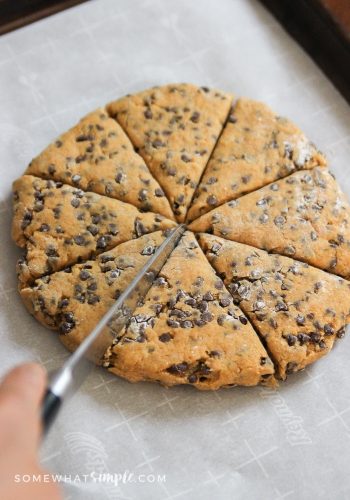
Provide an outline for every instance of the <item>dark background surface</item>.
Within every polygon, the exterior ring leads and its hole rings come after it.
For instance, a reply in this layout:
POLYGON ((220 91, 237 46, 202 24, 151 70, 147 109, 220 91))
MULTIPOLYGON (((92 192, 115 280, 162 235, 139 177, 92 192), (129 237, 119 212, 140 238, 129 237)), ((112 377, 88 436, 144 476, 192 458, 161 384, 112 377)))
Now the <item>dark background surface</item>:
POLYGON ((55 13, 83 2, 84 0, 0 0, 0 35, 40 19, 51 15, 55 13))
POLYGON ((305 49, 347 100, 350 104, 350 0, 260 0, 280 22, 293 38, 305 49))
MULTIPOLYGON (((350 104, 350 0, 259 0, 275 16, 284 27, 310 55, 348 101, 350 104)), ((0 35, 83 2, 87 0, 0 0, 0 35)))

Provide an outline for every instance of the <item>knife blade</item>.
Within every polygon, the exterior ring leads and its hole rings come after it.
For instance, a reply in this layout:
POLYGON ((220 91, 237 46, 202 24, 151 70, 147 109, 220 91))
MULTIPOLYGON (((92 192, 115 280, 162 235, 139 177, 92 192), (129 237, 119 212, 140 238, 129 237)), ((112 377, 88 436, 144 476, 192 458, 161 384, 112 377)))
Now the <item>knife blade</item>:
POLYGON ((153 254, 123 292, 80 345, 59 370, 52 373, 49 377, 49 383, 42 402, 41 413, 44 434, 48 431, 65 399, 70 396, 77 390, 93 367, 100 362, 107 349, 112 345, 117 333, 125 326, 137 306, 145 297, 152 284, 186 229, 186 225, 182 224, 174 229, 153 254))

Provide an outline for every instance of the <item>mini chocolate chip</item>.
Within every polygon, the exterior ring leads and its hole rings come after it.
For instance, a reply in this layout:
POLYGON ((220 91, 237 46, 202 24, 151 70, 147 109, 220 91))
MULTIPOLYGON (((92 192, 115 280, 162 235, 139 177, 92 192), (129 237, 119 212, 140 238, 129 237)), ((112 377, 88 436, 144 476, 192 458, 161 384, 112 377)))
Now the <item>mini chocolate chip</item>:
POLYGON ((298 314, 296 318, 296 321, 297 325, 301 326, 305 324, 305 316, 304 316, 300 314, 298 314))
POLYGON ((191 328, 193 327, 193 323, 191 321, 187 320, 183 321, 181 321, 180 324, 181 328, 185 328, 186 329, 191 328))
POLYGON ((97 249, 105 249, 107 247, 107 243, 106 238, 105 236, 100 236, 97 241, 96 246, 97 249))
POLYGON ((93 141, 94 139, 94 137, 90 134, 91 135, 84 134, 82 134, 76 137, 76 142, 93 141))
POLYGON ((145 189, 141 189, 138 194, 138 200, 142 202, 147 200, 147 190, 145 189))
POLYGON ((334 334, 334 329, 330 324, 326 324, 325 323, 324 328, 325 335, 329 336, 334 334))
POLYGON ((158 188, 156 188, 155 191, 155 196, 158 197, 163 197, 164 195, 164 193, 162 189, 158 188))
POLYGON ((166 371, 174 375, 183 375, 188 369, 188 363, 184 362, 181 363, 172 365, 169 367, 168 367, 166 371))
POLYGON ((345 327, 341 327, 337 332, 336 334, 337 338, 343 338, 345 335, 345 327))
POLYGON ((219 302, 220 306, 224 307, 228 307, 230 305, 231 301, 229 297, 224 297, 219 300, 219 302))
POLYGON ((168 332, 164 333, 159 336, 159 340, 164 343, 169 342, 171 339, 172 341, 173 336, 168 332))
POLYGON ((195 374, 191 374, 190 376, 189 374, 188 381, 189 383, 193 383, 197 382, 197 376, 195 374))
POLYGON ((58 307, 61 308, 67 307, 69 304, 69 300, 68 298, 65 298, 61 299, 58 303, 58 307))
POLYGON ((155 148, 160 148, 165 146, 165 142, 164 144, 161 140, 157 139, 156 140, 152 142, 152 146, 155 148))
POLYGON ((193 123, 197 123, 199 122, 200 114, 198 111, 195 111, 190 118, 190 119, 193 123))
POLYGON ((87 230, 94 236, 96 236, 98 234, 99 230, 97 226, 95 225, 89 225, 88 227, 87 225, 87 230))
POLYGON ((247 325, 248 321, 246 317, 242 316, 239 316, 239 318, 240 322, 244 325, 247 325))
POLYGON ((100 297, 97 295, 93 294, 89 294, 88 299, 87 301, 89 305, 92 305, 98 302, 100 302, 100 297))
POLYGON ((108 232, 114 236, 116 236, 119 232, 119 231, 116 224, 115 223, 111 223, 109 224, 108 225, 108 232))
POLYGON ((21 229, 24 229, 31 223, 32 219, 32 212, 31 212, 28 210, 27 209, 24 213, 21 225, 21 229))
POLYGON ((74 240, 77 245, 81 246, 85 244, 85 240, 84 236, 80 235, 78 235, 74 237, 74 240))
POLYGON ((207 202, 209 206, 216 206, 218 202, 217 198, 213 195, 211 195, 207 197, 207 202))
POLYGON ((221 280, 217 280, 214 285, 216 289, 222 290, 221 289, 223 288, 223 284, 221 280))
POLYGON ((40 232, 46 232, 50 231, 50 226, 48 224, 45 223, 41 224, 41 225, 39 229, 40 232))
POLYGON ((46 255, 49 257, 58 257, 58 253, 56 248, 52 245, 48 245, 45 251, 46 255))
POLYGON ((180 323, 178 321, 170 319, 167 320, 167 325, 173 328, 178 328, 180 327, 180 323))
POLYGON ((182 154, 181 156, 181 160, 186 163, 190 162, 191 160, 191 158, 186 154, 182 154))
POLYGON ((316 332, 312 332, 311 334, 310 332, 309 338, 310 336, 310 341, 314 343, 318 343, 319 342, 321 338, 320 334, 316 332))
POLYGON ((284 338, 286 339, 289 346, 294 346, 296 344, 297 338, 295 335, 289 334, 284 338))
POLYGON ((80 204, 80 200, 77 198, 72 198, 71 203, 71 204, 74 208, 78 208, 80 204))
POLYGON ((79 278, 83 281, 85 281, 91 277, 91 275, 88 271, 83 269, 83 270, 80 271, 79 278))
POLYGON ((264 366, 264 364, 265 366, 267 362, 267 358, 265 357, 261 357, 260 360, 260 365, 264 366))
POLYGON ((280 215, 275 217, 274 222, 276 226, 281 226, 285 224, 286 222, 286 218, 284 216, 280 215))

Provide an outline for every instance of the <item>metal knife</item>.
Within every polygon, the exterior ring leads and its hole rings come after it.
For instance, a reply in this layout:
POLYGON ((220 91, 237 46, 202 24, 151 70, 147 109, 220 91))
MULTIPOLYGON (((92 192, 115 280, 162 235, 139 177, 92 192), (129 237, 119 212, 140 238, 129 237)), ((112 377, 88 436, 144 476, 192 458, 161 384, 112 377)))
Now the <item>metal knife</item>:
POLYGON ((142 302, 158 274, 185 231, 186 227, 183 223, 175 228, 154 253, 108 311, 101 319, 89 334, 59 370, 52 373, 49 377, 49 384, 42 403, 42 421, 44 434, 48 431, 58 412, 64 400, 77 390, 96 363, 100 361, 108 348, 112 345, 116 335, 120 331, 130 318, 137 305, 142 302))

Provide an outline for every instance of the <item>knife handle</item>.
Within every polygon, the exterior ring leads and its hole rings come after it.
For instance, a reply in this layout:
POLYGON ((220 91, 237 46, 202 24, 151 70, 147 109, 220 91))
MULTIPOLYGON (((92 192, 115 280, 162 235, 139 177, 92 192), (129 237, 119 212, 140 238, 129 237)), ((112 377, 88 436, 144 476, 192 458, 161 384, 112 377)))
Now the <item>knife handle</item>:
POLYGON ((42 401, 41 414, 43 430, 43 435, 46 435, 51 425, 56 417, 59 410, 61 406, 61 398, 55 394, 48 388, 42 401))

